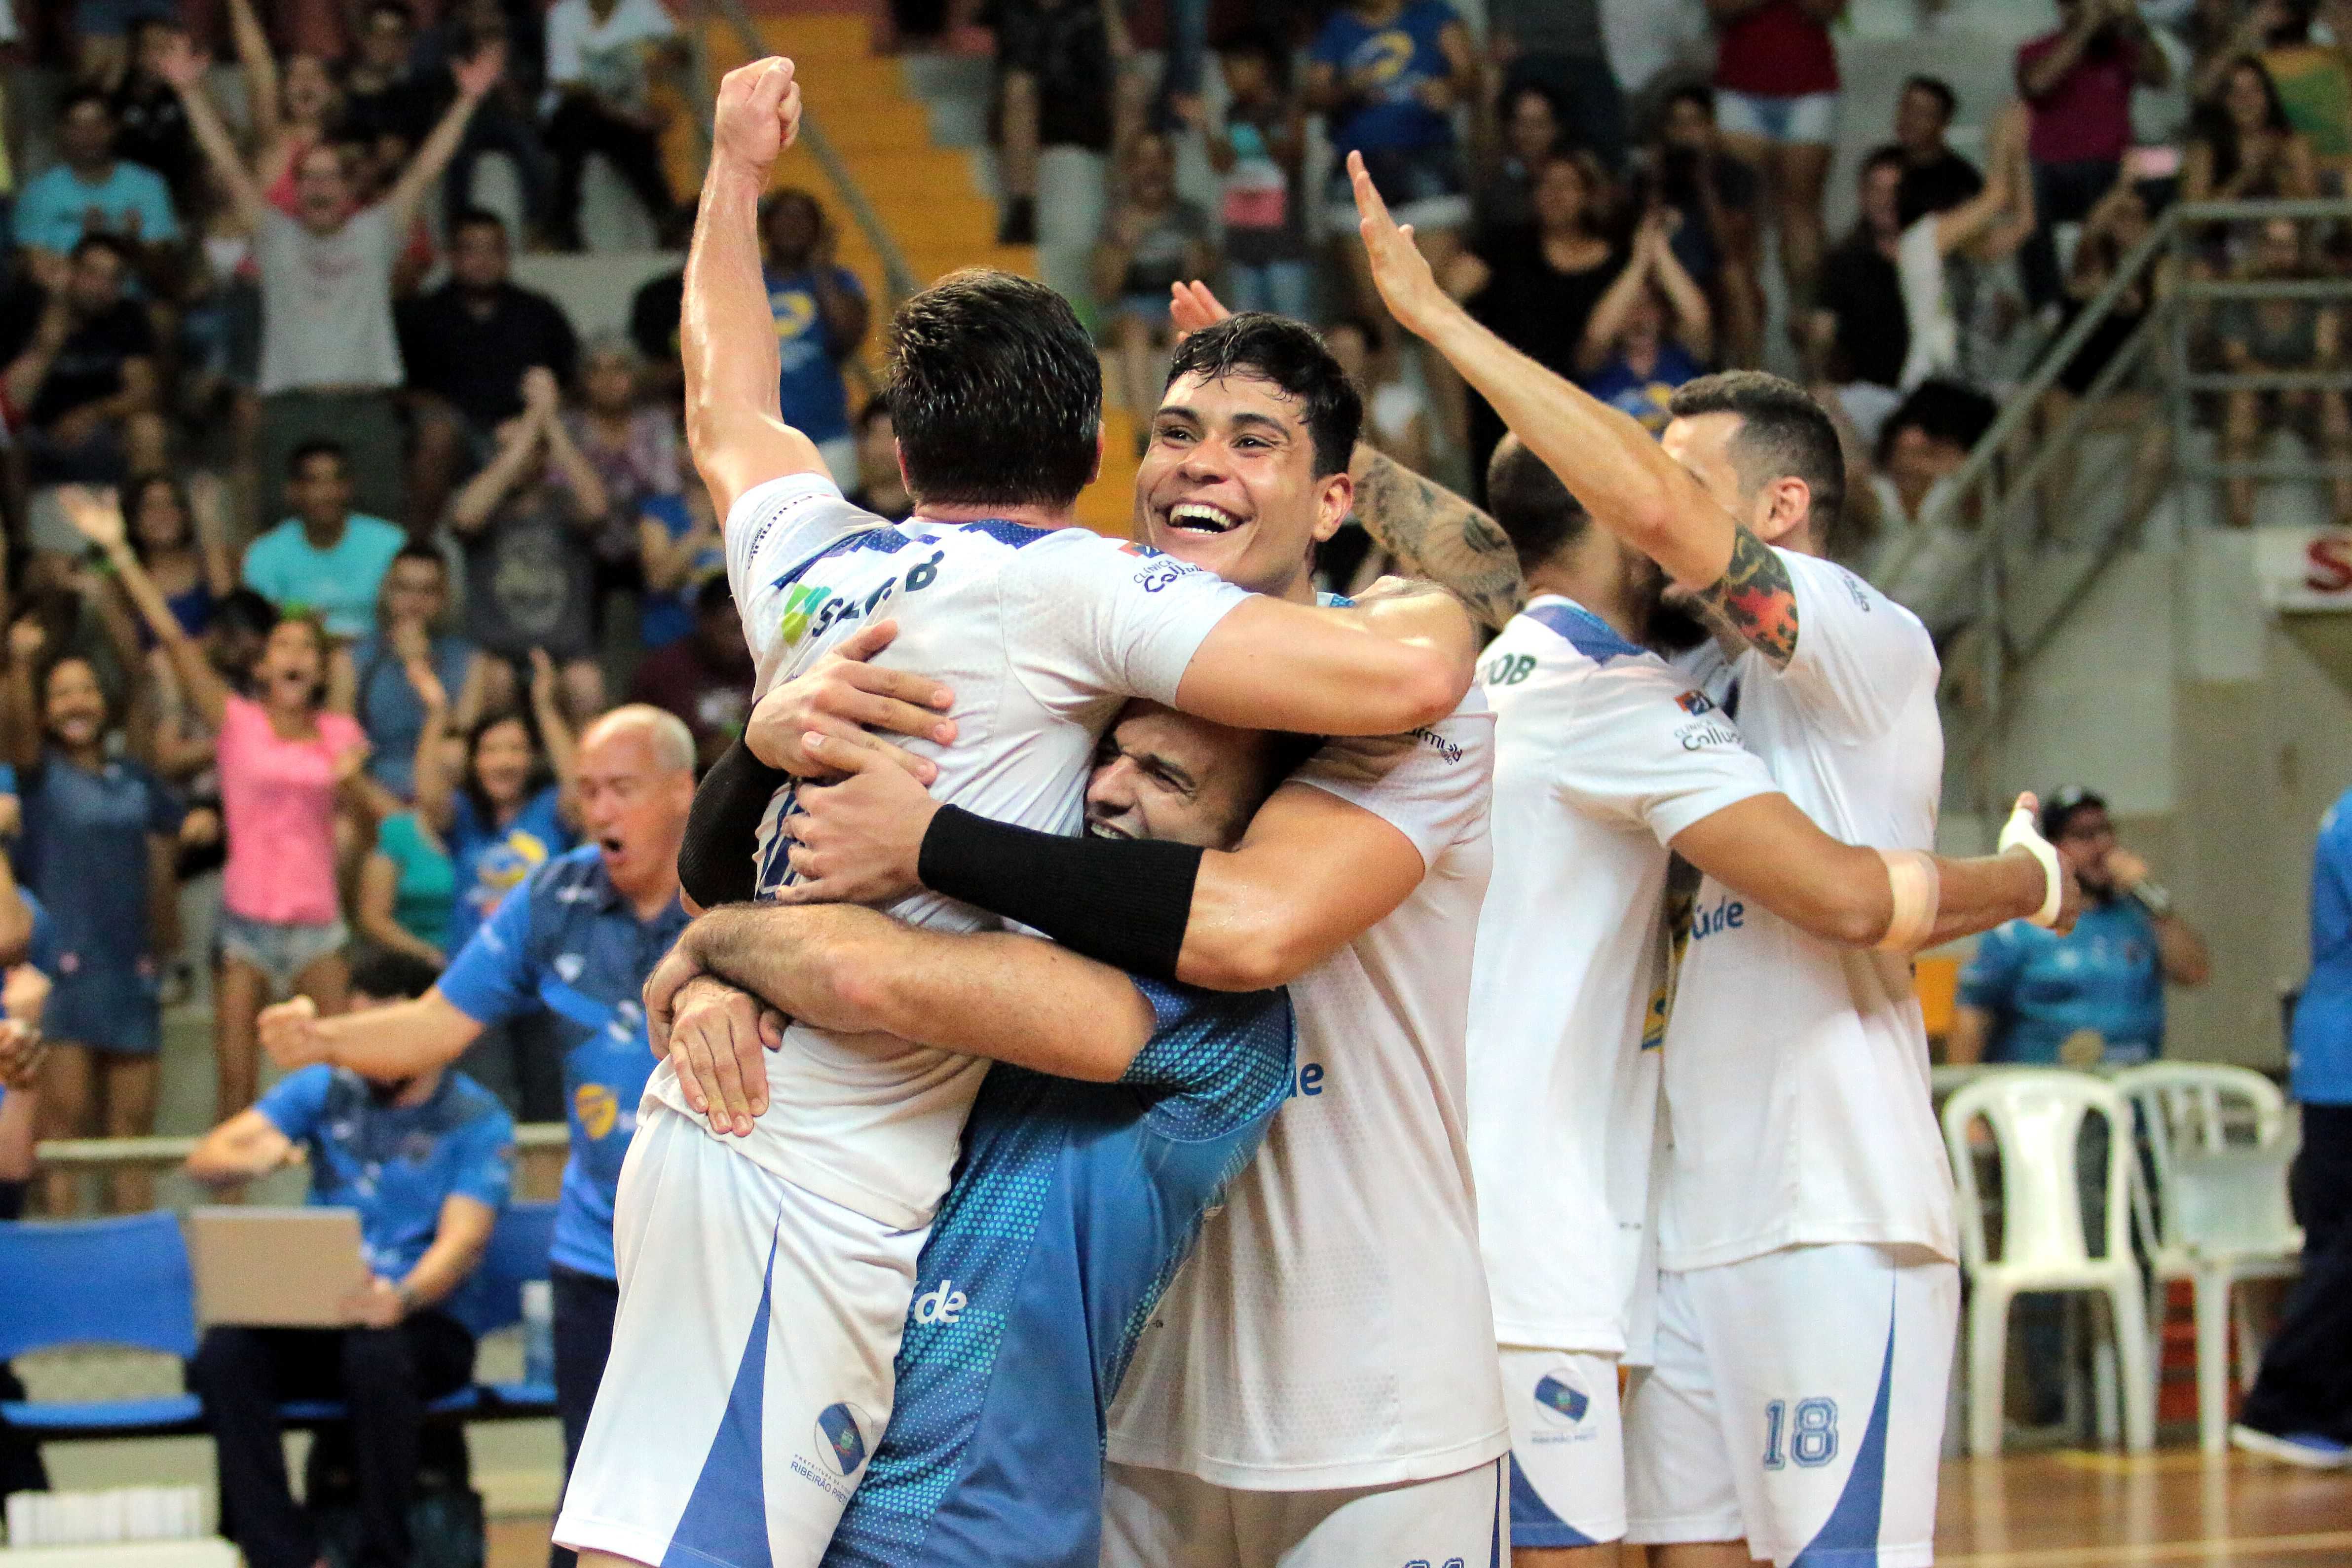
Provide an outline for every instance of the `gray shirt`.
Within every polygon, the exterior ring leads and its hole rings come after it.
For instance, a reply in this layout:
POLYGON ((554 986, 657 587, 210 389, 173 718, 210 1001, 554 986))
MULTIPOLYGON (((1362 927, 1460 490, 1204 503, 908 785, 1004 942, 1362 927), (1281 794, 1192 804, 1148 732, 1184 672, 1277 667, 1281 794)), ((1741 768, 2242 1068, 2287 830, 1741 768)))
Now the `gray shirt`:
POLYGON ((401 245, 389 208, 381 203, 361 211, 332 234, 320 237, 274 207, 266 217, 255 245, 264 306, 260 384, 264 395, 301 388, 397 386, 404 380, 392 312, 392 272, 401 245))
POLYGON ((1487 10, 1490 32, 1511 36, 1523 54, 1564 56, 1593 59, 1606 58, 1598 0, 1489 0, 1487 10))

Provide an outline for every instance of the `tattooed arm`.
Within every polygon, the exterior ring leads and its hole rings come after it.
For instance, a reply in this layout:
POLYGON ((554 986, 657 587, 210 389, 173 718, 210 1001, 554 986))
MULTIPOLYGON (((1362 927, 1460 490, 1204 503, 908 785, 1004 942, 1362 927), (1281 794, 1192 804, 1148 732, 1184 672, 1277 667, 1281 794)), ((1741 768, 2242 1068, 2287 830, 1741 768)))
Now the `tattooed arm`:
POLYGON ((1794 594, 1779 557, 1747 529, 1634 419, 1596 399, 1499 340, 1438 287, 1425 259, 1392 221, 1357 159, 1350 158, 1361 226, 1376 284, 1396 321, 1433 345, 1489 401, 1505 424, 1560 478, 1597 523, 1658 563, 1675 581, 1701 596, 1727 629, 1784 667, 1794 651, 1798 631, 1794 594))
POLYGON ((1498 628, 1520 607, 1527 595, 1512 545, 1493 519, 1465 500, 1365 444, 1358 444, 1351 468, 1355 484, 1354 517, 1380 548, 1396 558, 1408 574, 1427 578, 1455 593, 1489 628, 1498 628))

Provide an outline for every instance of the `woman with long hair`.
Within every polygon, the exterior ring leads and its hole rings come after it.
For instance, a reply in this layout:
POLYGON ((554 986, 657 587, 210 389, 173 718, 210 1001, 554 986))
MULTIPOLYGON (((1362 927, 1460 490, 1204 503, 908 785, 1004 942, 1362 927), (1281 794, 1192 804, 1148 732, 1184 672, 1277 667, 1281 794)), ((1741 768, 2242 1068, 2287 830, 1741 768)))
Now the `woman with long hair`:
MULTIPOLYGON (((27 617, 10 627, 9 727, 23 823, 16 875, 47 908, 56 936, 55 984, 45 1025, 53 1040, 43 1087, 44 1137, 146 1136, 154 1131, 161 1037, 158 971, 177 944, 175 859, 181 807, 158 778, 137 761, 109 754, 116 708, 92 661, 70 651, 43 657, 47 639, 39 619, 27 617)), ((150 1173, 124 1166, 110 1178, 110 1206, 115 1213, 144 1210, 152 1201, 150 1173)), ((72 1213, 74 1175, 58 1171, 49 1177, 47 1213, 72 1213)))
POLYGON ((197 642, 186 634, 130 545, 120 506, 100 492, 70 487, 60 493, 66 513, 78 531, 103 550, 130 596, 169 656, 190 705, 215 729, 226 844, 215 997, 216 1119, 225 1120, 254 1102, 258 1075, 257 1013, 281 993, 300 993, 329 1015, 342 1010, 348 977, 336 874, 335 817, 338 800, 364 808, 362 772, 369 749, 355 721, 327 707, 330 637, 314 616, 287 615, 271 629, 254 671, 250 699, 233 691, 197 642))
POLYGON ((2182 196, 2188 201, 2311 197, 2317 194, 2315 165, 2310 142, 2291 127, 2274 81, 2259 58, 2242 54, 2228 64, 2216 91, 2198 105, 2182 169, 2182 196))
MULTIPOLYGON (((455 894, 445 948, 456 951, 534 868, 572 845, 576 815, 572 800, 574 739, 562 713, 559 679, 547 654, 533 649, 529 710, 497 710, 477 719, 465 734, 461 761, 455 766, 428 764, 434 751, 419 746, 415 815, 446 846, 455 870, 455 894)), ((414 661, 408 669, 430 714, 436 705, 430 694, 438 680, 430 668, 414 661)))
POLYGON ((237 579, 226 535, 217 484, 207 484, 194 492, 168 473, 155 472, 134 478, 126 489, 124 508, 129 545, 147 571, 184 630, 192 637, 203 637, 215 605, 236 588, 237 579))

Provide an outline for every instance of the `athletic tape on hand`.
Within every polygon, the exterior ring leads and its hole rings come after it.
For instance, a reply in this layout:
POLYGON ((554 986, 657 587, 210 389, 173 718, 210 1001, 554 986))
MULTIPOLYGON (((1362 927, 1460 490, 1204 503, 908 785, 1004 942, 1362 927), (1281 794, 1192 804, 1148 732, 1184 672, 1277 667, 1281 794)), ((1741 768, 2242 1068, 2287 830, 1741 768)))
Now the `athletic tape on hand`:
POLYGON ((2046 881, 2045 898, 2039 911, 2027 917, 2032 924, 2046 928, 2053 925, 2063 904, 2064 877, 2055 849, 2039 832, 2032 811, 2021 803, 2015 809, 1998 840, 1997 850, 2004 853, 2015 847, 2025 847, 2043 867, 2046 881))

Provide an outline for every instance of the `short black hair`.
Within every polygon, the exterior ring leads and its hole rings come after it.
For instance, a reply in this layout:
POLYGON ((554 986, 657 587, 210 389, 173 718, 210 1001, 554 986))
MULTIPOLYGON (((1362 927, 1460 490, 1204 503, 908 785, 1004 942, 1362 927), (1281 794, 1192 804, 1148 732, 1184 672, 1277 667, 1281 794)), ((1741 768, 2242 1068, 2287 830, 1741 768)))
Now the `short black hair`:
POLYGON ((134 263, 131 244, 117 234, 107 231, 94 230, 84 233, 72 247, 68 257, 77 262, 86 254, 95 250, 102 250, 111 253, 121 266, 127 269, 134 263))
POLYGON ((934 504, 1067 507, 1092 479, 1098 461, 1102 394, 1100 363, 1091 339, 1066 299, 1043 283, 999 270, 971 269, 955 273, 905 300, 895 314, 885 380, 909 487, 920 502, 934 504))
POLYGON ((2053 791, 2042 802, 2037 827, 2042 837, 2054 842, 2064 835, 2074 816, 2086 809, 2107 810, 2107 801, 2096 792, 2081 784, 2066 784, 2053 791))
POLYGON ((61 123, 78 108, 86 103, 95 103, 105 112, 110 121, 115 118, 111 100, 105 89, 94 85, 86 84, 71 88, 60 97, 56 111, 57 121, 61 123))
POLYGON ((1899 171, 1907 167, 1907 158, 1900 146, 1894 143, 1886 143, 1874 148, 1867 154, 1857 171, 1858 178, 1864 179, 1879 167, 1892 165, 1899 171))
POLYGON ((1774 479, 1791 476, 1807 483, 1813 539, 1824 542, 1835 533, 1844 500, 1845 468, 1842 444, 1829 415, 1801 385, 1762 371, 1737 370, 1704 376, 1685 384, 1673 394, 1668 408, 1674 418, 1691 418, 1713 413, 1729 413, 1742 421, 1730 447, 1744 486, 1751 491, 1774 479))
POLYGON ((352 470, 348 450, 341 442, 332 437, 321 436, 308 437, 295 447, 289 457, 287 471, 289 478, 299 478, 306 463, 316 457, 332 457, 347 478, 352 470))
POLYGON ((350 991, 381 1000, 411 1000, 421 997, 436 984, 440 972, 434 964, 412 953, 384 948, 364 952, 352 965, 348 983, 350 991))
POLYGON ((1298 403, 1313 443, 1314 473, 1318 479, 1349 468, 1362 424, 1361 398, 1318 334, 1299 322, 1266 312, 1241 312, 1189 335, 1177 348, 1164 386, 1190 374, 1213 381, 1237 376, 1265 381, 1298 403))
POLYGON ((240 585, 215 604, 206 628, 226 631, 244 631, 257 637, 267 637, 281 616, 275 605, 256 590, 240 585))
POLYGON ((1489 510, 1511 544, 1522 573, 1530 572, 1583 539, 1591 525, 1590 515, 1550 467, 1514 435, 1507 433, 1496 448, 1487 471, 1487 500, 1489 510))
POLYGON ((1265 26, 1253 25, 1234 28, 1222 35, 1213 47, 1218 55, 1255 56, 1265 62, 1271 81, 1277 90, 1288 90, 1291 64, 1290 51, 1278 33, 1265 26))
POLYGON ((412 536, 397 549, 387 568, 403 561, 415 561, 431 564, 446 574, 448 571, 448 562, 437 548, 412 536))
POLYGON ((460 209, 451 219, 447 226, 448 232, 452 239, 466 229, 485 226, 496 229, 503 239, 507 234, 507 225, 503 217, 489 209, 476 205, 469 205, 460 209))
POLYGON ((1927 93, 1937 100, 1944 120, 1948 123, 1955 114, 1957 108, 1957 98, 1951 87, 1940 78, 1925 74, 1916 74, 1907 79, 1903 85, 1903 91, 1919 90, 1927 93))
POLYGON ((1974 388, 1951 379, 1935 378, 1922 382, 1909 393, 1882 424, 1875 457, 1882 466, 1892 452, 1895 440, 1903 429, 1916 427, 1931 438, 1947 442, 1965 451, 1972 449, 1998 418, 1999 407, 1990 397, 1974 388))

